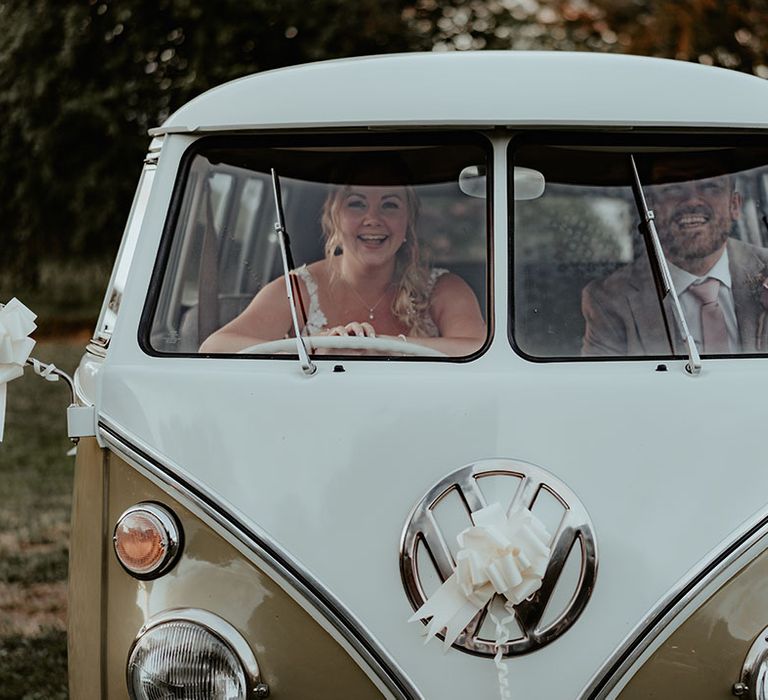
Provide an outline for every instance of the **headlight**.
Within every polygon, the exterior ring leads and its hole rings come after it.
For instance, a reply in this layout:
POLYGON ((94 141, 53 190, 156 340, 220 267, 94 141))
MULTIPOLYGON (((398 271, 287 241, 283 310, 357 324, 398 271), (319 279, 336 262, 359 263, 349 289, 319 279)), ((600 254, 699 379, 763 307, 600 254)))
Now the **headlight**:
POLYGON ((128 689, 132 700, 155 700, 159 698, 173 698, 179 700, 206 698, 218 700, 248 700, 268 697, 270 688, 260 680, 257 661, 247 642, 234 627, 221 618, 207 611, 195 609, 168 610, 151 619, 140 631, 130 651, 127 667, 128 689))

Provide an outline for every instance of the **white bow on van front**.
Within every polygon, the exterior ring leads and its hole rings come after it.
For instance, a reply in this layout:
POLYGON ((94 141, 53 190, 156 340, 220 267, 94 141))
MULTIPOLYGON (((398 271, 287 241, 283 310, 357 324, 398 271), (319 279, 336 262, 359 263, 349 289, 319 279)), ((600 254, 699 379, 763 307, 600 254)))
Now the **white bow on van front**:
POLYGON ((432 618, 426 630, 427 642, 445 628, 444 649, 447 651, 472 618, 490 602, 495 594, 506 597, 505 606, 508 616, 498 620, 489 610, 490 619, 496 626, 495 653, 494 661, 497 668, 499 688, 502 700, 511 698, 508 679, 508 671, 502 660, 504 646, 509 640, 509 624, 514 618, 514 606, 534 594, 541 586, 551 555, 550 536, 543 524, 526 507, 515 508, 507 516, 498 502, 472 513, 473 526, 462 531, 457 538, 460 549, 456 554, 456 570, 413 615, 408 622, 432 618))
POLYGON ((6 403, 6 384, 23 374, 24 366, 35 344, 34 340, 28 337, 36 328, 35 320, 36 316, 18 299, 14 298, 0 308, 0 442, 3 438, 6 403))

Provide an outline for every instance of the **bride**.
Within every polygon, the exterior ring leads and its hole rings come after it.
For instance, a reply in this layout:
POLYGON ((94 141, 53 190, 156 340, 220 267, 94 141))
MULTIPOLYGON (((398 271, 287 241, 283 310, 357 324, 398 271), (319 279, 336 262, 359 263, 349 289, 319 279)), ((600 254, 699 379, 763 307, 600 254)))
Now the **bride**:
MULTIPOLYGON (((305 311, 302 336, 330 335, 341 336, 388 337, 429 347, 452 356, 468 355, 478 350, 486 339, 486 327, 474 292, 461 277, 439 268, 427 269, 420 260, 416 230, 419 208, 418 197, 411 186, 402 184, 385 185, 365 184, 365 178, 351 178, 349 182, 332 190, 323 205, 322 226, 325 242, 325 258, 293 270, 305 311)), ((204 353, 230 353, 263 342, 289 337, 293 332, 284 279, 280 277, 265 285, 241 314, 206 339, 199 349, 204 353)))

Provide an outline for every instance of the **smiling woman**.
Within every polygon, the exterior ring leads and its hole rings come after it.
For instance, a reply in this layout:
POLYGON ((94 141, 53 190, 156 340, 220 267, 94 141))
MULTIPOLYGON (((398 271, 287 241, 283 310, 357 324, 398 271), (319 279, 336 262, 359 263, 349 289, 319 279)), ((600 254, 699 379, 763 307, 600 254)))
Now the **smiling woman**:
MULTIPOLYGON (((340 177, 343 184, 333 187, 326 197, 322 215, 325 258, 291 272, 300 299, 307 300, 308 307, 302 330, 302 335, 398 339, 405 345, 411 337, 417 344, 455 355, 467 355, 479 349, 487 333, 476 296, 464 281, 442 268, 427 269, 421 262, 417 231, 419 201, 404 163, 391 154, 377 154, 353 163, 352 169, 340 177)), ((288 336, 291 330, 291 318, 283 279, 277 278, 262 289, 242 313, 203 342, 201 352, 232 352, 288 336)))
POLYGON ((278 348, 273 343, 296 335, 279 253, 274 227, 274 199, 266 173, 274 167, 283 192, 284 218, 290 243, 287 259, 298 328, 312 354, 408 356, 468 356, 480 349, 488 336, 480 301, 485 301, 485 199, 471 198, 458 187, 459 173, 469 165, 483 165, 487 156, 479 145, 410 144, 403 146, 361 145, 316 146, 303 149, 231 147, 226 153, 205 151, 193 159, 171 259, 179 266, 167 278, 158 308, 174 312, 174 303, 184 303, 196 286, 198 302, 175 316, 181 343, 168 342, 170 335, 152 333, 159 350, 198 350, 205 354, 268 354, 296 349, 292 342, 278 348), (239 307, 227 309, 226 286, 236 288, 239 307), (189 326, 198 331, 196 344, 189 346, 189 326), (214 307, 216 320, 209 323, 206 305, 214 307), (185 284, 186 294, 174 296, 179 284, 185 284), (470 269, 472 286, 460 275, 470 269))

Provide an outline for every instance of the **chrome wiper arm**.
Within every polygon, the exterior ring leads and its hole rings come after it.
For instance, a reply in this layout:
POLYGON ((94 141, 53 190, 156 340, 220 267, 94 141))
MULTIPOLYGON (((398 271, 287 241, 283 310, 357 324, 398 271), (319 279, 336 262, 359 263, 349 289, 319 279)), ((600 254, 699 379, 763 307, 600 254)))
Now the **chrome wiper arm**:
POLYGON ((673 313, 677 327, 683 338, 687 348, 688 356, 688 361, 685 368, 688 373, 695 376, 700 373, 702 365, 700 356, 687 324, 678 295, 675 289, 654 221, 654 212, 649 209, 642 189, 642 185, 633 154, 629 154, 633 180, 632 188, 637 208, 641 218, 641 230, 646 239, 651 266, 654 275, 661 304, 667 296, 671 297, 673 313))
POLYGON ((281 193, 279 180, 276 170, 272 167, 271 172, 276 211, 276 221, 274 226, 278 239, 280 248, 283 272, 296 342, 297 351, 301 368, 305 375, 310 376, 316 372, 316 366, 309 357, 301 333, 290 273, 291 267, 289 260, 287 234, 285 229, 281 193))

